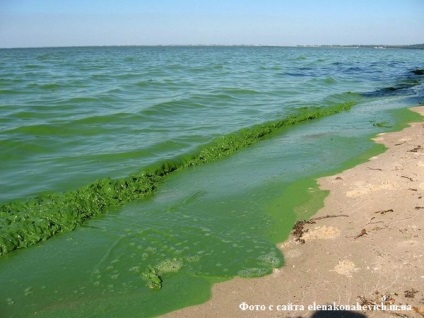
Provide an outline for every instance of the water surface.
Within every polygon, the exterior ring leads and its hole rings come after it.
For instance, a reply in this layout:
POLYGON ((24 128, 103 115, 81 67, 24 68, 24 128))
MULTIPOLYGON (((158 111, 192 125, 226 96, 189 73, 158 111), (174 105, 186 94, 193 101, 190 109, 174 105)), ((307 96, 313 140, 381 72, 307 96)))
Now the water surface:
POLYGON ((284 264, 284 258, 274 245, 286 238, 296 218, 311 216, 324 194, 314 188, 313 178, 342 169, 360 157, 378 150, 369 139, 374 134, 392 129, 406 120, 404 109, 424 101, 423 77, 410 72, 422 66, 424 50, 221 47, 111 47, 95 48, 12 49, 0 51, 0 203, 24 201, 43 193, 60 193, 77 189, 104 177, 121 178, 181 156, 198 152, 217 137, 283 118, 312 106, 324 108, 349 101, 356 105, 349 111, 292 126, 228 157, 205 165, 184 169, 166 176, 152 196, 109 209, 106 213, 71 232, 57 235, 43 243, 0 256, 0 285, 9 287, 0 289, 0 314, 7 317, 148 317, 207 300, 212 283, 238 276, 247 277, 261 276, 284 264), (162 280, 160 289, 151 289, 145 273, 155 270, 162 280), (305 203, 310 197, 313 203, 303 210, 294 207, 295 203, 305 203))

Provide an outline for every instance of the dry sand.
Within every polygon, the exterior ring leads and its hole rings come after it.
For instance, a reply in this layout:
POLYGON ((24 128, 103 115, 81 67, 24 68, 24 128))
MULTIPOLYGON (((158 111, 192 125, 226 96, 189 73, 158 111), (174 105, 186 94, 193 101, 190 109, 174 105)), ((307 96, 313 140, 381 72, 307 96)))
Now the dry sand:
MULTIPOLYGON (((360 165, 334 176, 319 179, 320 188, 331 190, 323 208, 312 218, 313 223, 298 224, 297 233, 278 246, 286 257, 286 265, 268 276, 255 279, 238 278, 213 286, 213 297, 206 303, 170 313, 166 317, 424 317, 424 123, 415 123, 400 132, 378 135, 374 141, 387 145, 388 151, 360 165), (340 311, 330 312, 307 309, 315 304, 335 304, 339 306, 380 305, 372 310, 362 310, 344 314, 340 311), (289 304, 293 305, 304 306, 304 310, 290 310, 289 304), (398 305, 400 310, 389 310, 391 305, 398 305)), ((424 116, 424 107, 417 107, 413 109, 424 116)))

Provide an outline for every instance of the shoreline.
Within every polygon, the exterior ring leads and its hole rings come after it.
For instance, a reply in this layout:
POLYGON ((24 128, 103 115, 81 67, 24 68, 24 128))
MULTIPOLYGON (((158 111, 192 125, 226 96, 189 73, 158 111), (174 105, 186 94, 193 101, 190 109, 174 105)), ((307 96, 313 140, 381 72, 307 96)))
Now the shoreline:
MULTIPOLYGON (((212 297, 208 302, 169 313, 165 317, 319 317, 329 312, 320 311, 318 305, 330 304, 338 309, 351 309, 359 317, 424 317, 424 235, 424 122, 411 123, 409 127, 397 132, 379 134, 374 140, 385 145, 388 149, 383 153, 371 158, 366 162, 332 176, 320 178, 318 182, 321 189, 330 191, 323 207, 308 221, 297 224, 296 231, 284 242, 277 245, 285 257, 285 265, 266 277, 248 279, 236 278, 213 286, 212 297)), ((424 106, 411 108, 424 116, 424 106)))

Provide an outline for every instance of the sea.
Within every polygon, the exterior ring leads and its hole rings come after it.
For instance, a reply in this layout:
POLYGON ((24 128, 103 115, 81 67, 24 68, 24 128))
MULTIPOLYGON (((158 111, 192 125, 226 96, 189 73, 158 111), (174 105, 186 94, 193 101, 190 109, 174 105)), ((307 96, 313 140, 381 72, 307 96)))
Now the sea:
MULTIPOLYGON (((9 212, 0 212, 0 242, 4 253, 0 257, 0 317, 154 317, 209 300, 212 285, 236 277, 252 278, 267 275, 277 268, 284 267, 284 257, 276 245, 287 238, 295 222, 312 216, 322 205, 327 192, 318 189, 316 179, 352 167, 385 149, 371 140, 376 134, 402 129, 410 120, 420 120, 407 109, 424 103, 424 50, 399 48, 307 47, 134 46, 130 47, 87 47, 0 49, 0 205, 16 207, 44 196, 59 196, 85 189, 99 180, 119 180, 175 162, 187 161, 224 138, 239 135, 309 111, 349 105, 335 113, 292 123, 243 145, 230 154, 224 152, 209 162, 193 165, 182 165, 163 174, 150 195, 108 206, 98 214, 79 225, 59 232, 30 246, 6 252, 4 246, 32 233, 5 235, 27 218, 24 212, 16 211, 18 222, 6 222, 9 212)), ((48 207, 42 211, 47 219, 50 212, 48 207)))

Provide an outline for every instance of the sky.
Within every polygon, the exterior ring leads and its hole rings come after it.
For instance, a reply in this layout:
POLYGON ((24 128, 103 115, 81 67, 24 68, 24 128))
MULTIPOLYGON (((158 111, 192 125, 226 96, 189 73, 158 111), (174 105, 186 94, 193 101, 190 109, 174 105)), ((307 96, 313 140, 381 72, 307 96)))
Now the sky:
POLYGON ((101 45, 279 45, 283 46, 300 45, 325 45, 378 44, 399 45, 424 43, 424 0, 0 0, 0 47, 96 46, 101 45))

